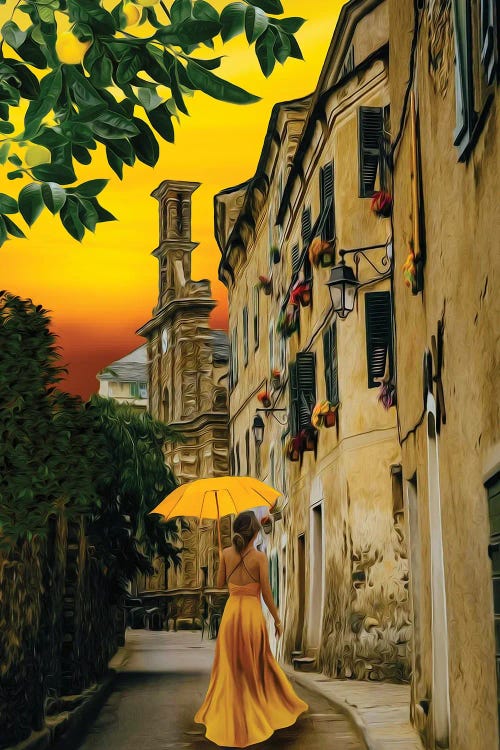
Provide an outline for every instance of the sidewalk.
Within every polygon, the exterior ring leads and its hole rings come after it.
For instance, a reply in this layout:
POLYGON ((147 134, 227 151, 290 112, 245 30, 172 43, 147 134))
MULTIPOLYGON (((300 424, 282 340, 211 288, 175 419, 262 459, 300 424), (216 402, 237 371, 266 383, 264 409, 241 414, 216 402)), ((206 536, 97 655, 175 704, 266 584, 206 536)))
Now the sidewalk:
POLYGON ((332 679, 323 674, 298 672, 285 665, 285 671, 291 680, 302 686, 320 693, 337 708, 348 714, 363 736, 369 750, 423 750, 423 746, 417 731, 411 725, 409 719, 410 686, 376 682, 332 679))

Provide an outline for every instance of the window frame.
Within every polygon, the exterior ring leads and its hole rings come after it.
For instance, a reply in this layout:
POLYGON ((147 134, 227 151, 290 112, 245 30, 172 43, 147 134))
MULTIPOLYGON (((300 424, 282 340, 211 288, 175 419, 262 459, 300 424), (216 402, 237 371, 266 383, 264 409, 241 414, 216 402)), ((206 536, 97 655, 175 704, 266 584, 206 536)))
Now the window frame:
MULTIPOLYGON (((392 311, 391 291, 380 291, 378 292, 367 292, 364 294, 365 314, 365 326, 368 388, 370 389, 380 387, 380 381, 383 377, 388 359, 389 371, 389 377, 392 378, 394 373, 393 337, 394 327, 392 311), (382 372, 377 371, 374 351, 377 345, 374 341, 377 337, 375 330, 376 323, 373 317, 376 312, 374 308, 377 301, 383 299, 387 301, 386 308, 388 315, 388 322, 387 331, 385 338, 386 353, 382 372)), ((382 334, 379 331, 378 338, 382 338, 382 334)))
POLYGON ((380 182, 381 175, 382 149, 384 130, 383 106, 372 107, 362 105, 358 107, 358 162, 359 198, 372 198, 376 191, 377 176, 380 182), (380 132, 378 138, 379 142, 377 147, 370 146, 366 145, 366 126, 364 123, 364 113, 369 111, 376 112, 380 118, 380 132), (367 179, 365 178, 366 161, 368 157, 372 158, 377 156, 377 163, 374 175, 372 188, 366 188, 367 179))

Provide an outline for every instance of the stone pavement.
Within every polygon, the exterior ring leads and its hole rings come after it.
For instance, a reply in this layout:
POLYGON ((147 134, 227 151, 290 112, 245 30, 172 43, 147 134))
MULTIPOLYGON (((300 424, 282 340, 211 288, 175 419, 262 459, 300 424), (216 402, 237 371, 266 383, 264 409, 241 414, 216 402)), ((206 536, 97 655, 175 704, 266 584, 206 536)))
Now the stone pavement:
POLYGON ((332 679, 323 674, 295 672, 292 668, 286 667, 285 670, 291 679, 303 686, 319 692, 338 708, 348 714, 358 727, 364 738, 369 750, 423 750, 423 746, 417 731, 412 726, 409 720, 410 686, 375 682, 332 679))

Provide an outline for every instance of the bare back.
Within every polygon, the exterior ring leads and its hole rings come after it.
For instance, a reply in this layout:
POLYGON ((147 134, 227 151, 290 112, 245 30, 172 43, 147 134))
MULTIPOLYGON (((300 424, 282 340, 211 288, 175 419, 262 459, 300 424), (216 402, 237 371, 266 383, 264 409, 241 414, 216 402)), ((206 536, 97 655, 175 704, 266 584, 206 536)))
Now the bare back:
POLYGON ((237 585, 245 585, 249 583, 260 581, 260 564, 259 560, 260 556, 259 552, 253 547, 248 548, 241 554, 232 546, 224 549, 224 555, 226 570, 226 582, 230 582, 237 585))

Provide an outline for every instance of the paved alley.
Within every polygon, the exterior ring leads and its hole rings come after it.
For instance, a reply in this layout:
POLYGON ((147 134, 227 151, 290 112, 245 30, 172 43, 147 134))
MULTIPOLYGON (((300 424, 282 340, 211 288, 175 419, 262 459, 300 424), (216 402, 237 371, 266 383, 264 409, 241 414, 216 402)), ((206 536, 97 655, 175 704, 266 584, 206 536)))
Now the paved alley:
MULTIPOLYGON (((111 665, 119 671, 114 690, 82 742, 81 750, 201 750, 217 747, 204 738, 204 727, 193 723, 193 715, 202 701, 207 687, 215 642, 202 640, 199 632, 185 632, 171 633, 128 630, 125 647, 119 651, 111 665)), ((258 750, 285 748, 316 750, 364 750, 364 744, 355 734, 347 719, 331 707, 327 701, 302 687, 296 686, 297 693, 309 704, 310 710, 299 719, 295 726, 279 731, 269 740, 254 747, 258 750)))

